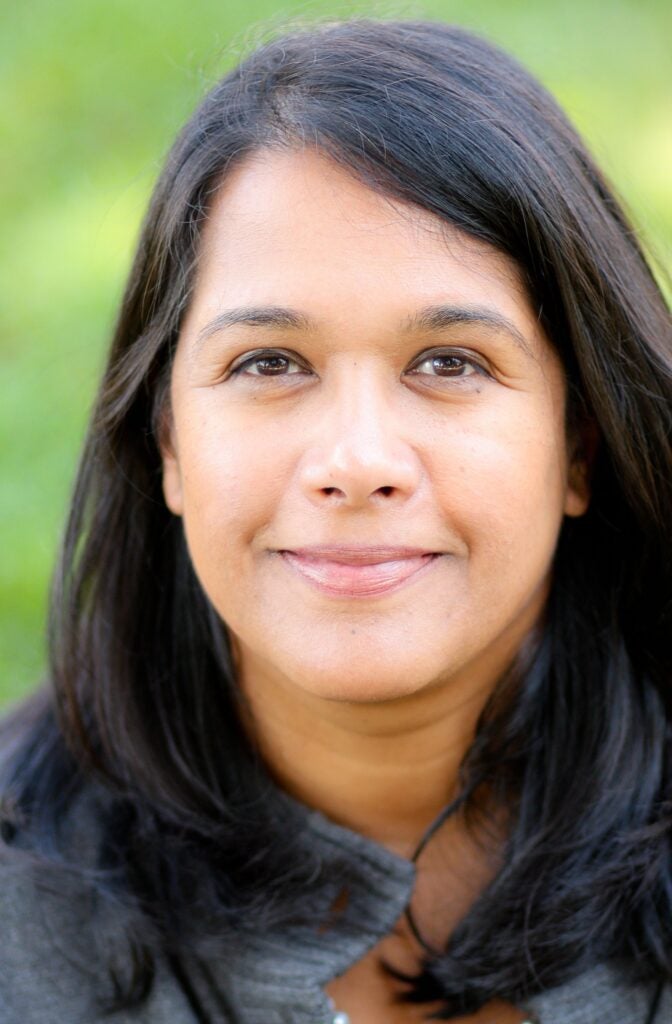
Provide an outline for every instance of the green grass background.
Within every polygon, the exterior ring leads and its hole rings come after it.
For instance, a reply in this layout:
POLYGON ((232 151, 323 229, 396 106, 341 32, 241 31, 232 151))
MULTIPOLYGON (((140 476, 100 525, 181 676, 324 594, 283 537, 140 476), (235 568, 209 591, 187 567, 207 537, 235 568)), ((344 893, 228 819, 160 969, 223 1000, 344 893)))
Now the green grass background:
POLYGON ((440 18, 474 28, 512 51, 550 87, 576 122, 630 210, 638 228, 664 267, 672 250, 672 5, 666 0, 632 2, 520 0, 429 0, 423 3, 283 4, 252 0, 241 6, 204 0, 23 0, 4 4, 0 13, 0 389, 0 525, 0 704, 15 699, 38 682, 44 663, 44 623, 48 582, 88 411, 145 203, 164 154, 178 128, 208 85, 264 35, 264 25, 282 23, 285 18, 358 15, 440 18))

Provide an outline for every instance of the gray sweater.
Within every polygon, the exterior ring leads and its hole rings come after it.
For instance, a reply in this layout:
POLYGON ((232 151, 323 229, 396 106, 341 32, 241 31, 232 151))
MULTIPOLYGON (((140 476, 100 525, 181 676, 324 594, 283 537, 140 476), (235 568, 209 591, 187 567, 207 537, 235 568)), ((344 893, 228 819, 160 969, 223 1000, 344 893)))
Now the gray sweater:
MULTIPOLYGON (((235 949, 178 962, 161 961, 150 997, 141 1009, 104 1017, 96 1002, 107 976, 102 968, 122 934, 114 910, 75 888, 68 895, 54 888, 42 871, 38 879, 23 856, 2 855, 0 894, 0 1024, 202 1024, 206 1020, 212 1024, 332 1024, 335 1014, 323 990, 327 982, 347 969, 391 930, 409 899, 414 880, 414 865, 371 841, 337 825, 320 814, 301 807, 297 817, 291 816, 288 827, 300 825, 302 840, 318 853, 327 870, 331 859, 346 857, 348 898, 346 906, 326 929, 322 925, 337 894, 325 888, 324 903, 314 908, 316 926, 241 933, 235 949)), ((655 994, 650 987, 629 985, 605 965, 566 985, 530 999, 524 1010, 543 1024, 652 1024, 651 1009, 655 994)), ((95 861, 97 796, 91 792, 80 799, 72 816, 71 849, 86 861, 95 861)), ((658 1003, 654 1024, 672 1024, 672 989, 668 986, 658 1003)))

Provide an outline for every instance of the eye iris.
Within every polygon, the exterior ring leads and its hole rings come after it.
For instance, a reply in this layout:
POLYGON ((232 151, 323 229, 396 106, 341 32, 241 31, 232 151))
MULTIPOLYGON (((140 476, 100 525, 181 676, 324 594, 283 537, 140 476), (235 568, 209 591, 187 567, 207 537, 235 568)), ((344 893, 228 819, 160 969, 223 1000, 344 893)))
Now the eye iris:
POLYGON ((254 364, 259 373, 266 375, 275 375, 283 373, 288 367, 290 362, 287 357, 279 355, 273 356, 266 356, 256 359, 254 364))
POLYGON ((465 368, 465 361, 459 357, 444 355, 442 356, 435 356, 432 360, 432 365, 433 369, 437 374, 447 376, 454 376, 459 374, 465 368))

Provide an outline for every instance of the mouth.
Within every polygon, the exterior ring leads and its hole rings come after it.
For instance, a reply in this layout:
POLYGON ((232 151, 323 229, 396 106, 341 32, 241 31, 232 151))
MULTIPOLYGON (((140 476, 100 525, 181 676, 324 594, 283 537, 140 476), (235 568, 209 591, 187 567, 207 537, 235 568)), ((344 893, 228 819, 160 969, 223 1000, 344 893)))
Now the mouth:
POLYGON ((307 582, 324 593, 339 597, 373 597, 394 591, 425 573, 442 554, 416 548, 368 547, 353 548, 341 547, 320 547, 278 551, 286 565, 307 582))

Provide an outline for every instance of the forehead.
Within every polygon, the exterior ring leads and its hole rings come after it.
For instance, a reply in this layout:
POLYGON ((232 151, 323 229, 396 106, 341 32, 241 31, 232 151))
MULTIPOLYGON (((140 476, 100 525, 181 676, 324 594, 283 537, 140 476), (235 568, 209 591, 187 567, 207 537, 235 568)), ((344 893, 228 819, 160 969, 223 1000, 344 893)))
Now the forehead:
POLYGON ((262 150, 246 158, 228 174, 211 205, 201 238, 194 301, 214 314, 219 306, 277 304, 309 309, 317 319, 351 323, 357 317, 400 322, 417 309, 448 301, 481 306, 484 299, 529 332, 536 333, 539 325, 517 264, 491 246, 470 237, 419 206, 393 199, 372 189, 327 156, 313 150, 262 150))

